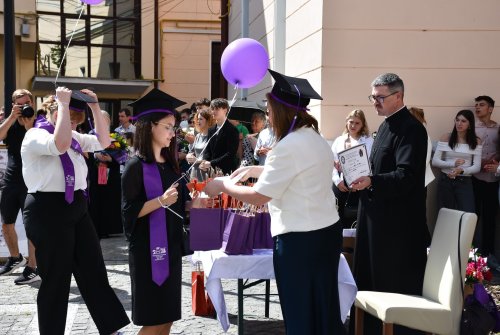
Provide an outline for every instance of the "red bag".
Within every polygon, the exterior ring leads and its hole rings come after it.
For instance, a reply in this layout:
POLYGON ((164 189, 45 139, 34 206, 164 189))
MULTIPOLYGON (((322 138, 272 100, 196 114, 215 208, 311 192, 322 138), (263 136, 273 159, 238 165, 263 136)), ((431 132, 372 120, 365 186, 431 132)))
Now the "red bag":
POLYGON ((208 296, 205 292, 204 281, 204 271, 201 270, 199 265, 197 263, 197 269, 194 271, 192 271, 192 311, 195 316, 215 316, 215 310, 208 296))
POLYGON ((103 163, 99 163, 98 166, 98 184, 101 185, 105 185, 107 184, 108 176, 108 171, 107 164, 103 163))

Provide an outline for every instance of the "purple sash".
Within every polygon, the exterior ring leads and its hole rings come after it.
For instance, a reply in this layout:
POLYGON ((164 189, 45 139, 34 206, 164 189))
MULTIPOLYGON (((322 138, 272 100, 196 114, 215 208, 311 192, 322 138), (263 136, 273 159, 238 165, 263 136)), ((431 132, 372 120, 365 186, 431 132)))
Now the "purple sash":
MULTIPOLYGON (((152 274, 152 280, 160 287, 169 276, 169 260, 167 234, 165 209, 160 207, 149 214, 150 245, 152 274)), ((160 174, 156 163, 147 163, 143 161, 142 163, 143 171, 143 178, 146 195, 148 200, 154 199, 163 194, 163 189, 160 174)))
MULTIPOLYGON (((68 203, 72 203, 74 198, 74 193, 75 177, 74 166, 72 161, 67 151, 59 156, 63 168, 65 183, 65 199, 68 203)), ((55 130, 54 126, 50 123, 43 117, 39 116, 36 120, 34 126, 36 128, 44 129, 51 134, 53 134, 55 130)), ((71 148, 80 154, 82 154, 82 150, 77 140, 72 137, 71 148)))

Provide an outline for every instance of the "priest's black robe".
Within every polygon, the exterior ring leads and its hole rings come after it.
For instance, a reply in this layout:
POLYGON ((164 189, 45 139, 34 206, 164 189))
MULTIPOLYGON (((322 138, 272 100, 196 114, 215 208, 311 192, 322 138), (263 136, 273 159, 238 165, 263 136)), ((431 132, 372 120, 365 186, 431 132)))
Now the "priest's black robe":
POLYGON ((375 139, 370 157, 372 188, 360 192, 360 208, 358 217, 357 238, 354 266, 354 276, 359 290, 368 290, 418 295, 422 293, 423 280, 427 256, 426 249, 430 243, 430 236, 426 222, 426 203, 425 178, 427 143, 427 134, 423 125, 409 113, 408 109, 405 107, 384 120, 380 126, 375 139))

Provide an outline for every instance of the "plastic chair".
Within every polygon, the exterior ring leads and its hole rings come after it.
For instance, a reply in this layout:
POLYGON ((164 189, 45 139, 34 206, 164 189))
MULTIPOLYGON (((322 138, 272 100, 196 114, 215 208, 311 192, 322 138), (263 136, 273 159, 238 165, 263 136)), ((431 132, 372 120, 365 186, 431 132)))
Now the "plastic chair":
POLYGON ((463 299, 460 279, 465 277, 465 272, 477 219, 476 214, 442 208, 438 216, 426 265, 422 296, 418 296, 384 292, 366 291, 358 291, 355 301, 355 311, 356 315, 355 334, 359 335, 363 333, 363 321, 364 311, 383 321, 383 335, 393 335, 393 323, 429 333, 442 334, 459 334, 463 299), (458 258, 458 250, 460 246, 461 274, 459 269, 458 258), (461 220, 461 231, 459 236, 459 224, 461 220))

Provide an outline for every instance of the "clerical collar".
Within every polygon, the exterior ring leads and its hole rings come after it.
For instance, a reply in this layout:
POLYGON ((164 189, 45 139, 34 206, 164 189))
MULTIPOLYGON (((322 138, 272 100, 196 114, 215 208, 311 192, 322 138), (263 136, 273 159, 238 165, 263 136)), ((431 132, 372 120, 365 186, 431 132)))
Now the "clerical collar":
POLYGON ((392 114, 386 117, 386 119, 387 119, 396 114, 403 109, 407 107, 404 105, 400 108, 400 109, 396 111, 392 114))

